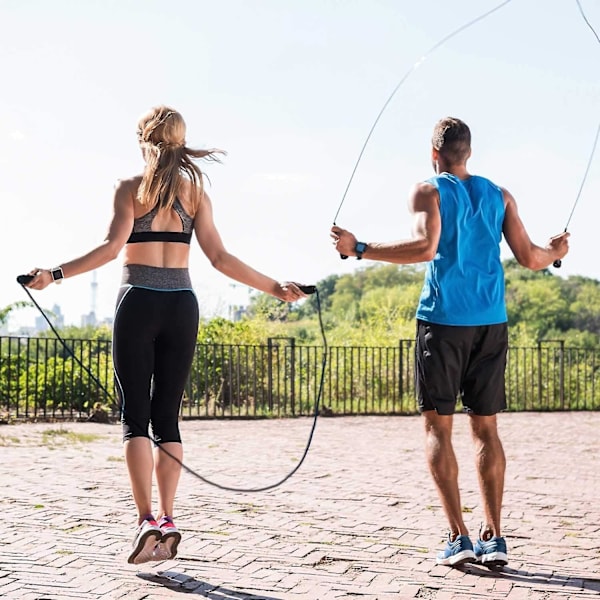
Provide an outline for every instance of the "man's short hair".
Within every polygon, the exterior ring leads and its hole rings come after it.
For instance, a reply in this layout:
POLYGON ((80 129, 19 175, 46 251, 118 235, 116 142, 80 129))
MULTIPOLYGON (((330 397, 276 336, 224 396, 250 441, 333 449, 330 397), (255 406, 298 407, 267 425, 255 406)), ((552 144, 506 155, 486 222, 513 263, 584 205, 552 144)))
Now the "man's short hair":
POLYGON ((464 163, 469 156, 471 148, 471 133, 469 128, 464 122, 457 118, 449 117, 445 117, 436 124, 433 132, 432 141, 432 145, 450 165, 454 165, 464 163))

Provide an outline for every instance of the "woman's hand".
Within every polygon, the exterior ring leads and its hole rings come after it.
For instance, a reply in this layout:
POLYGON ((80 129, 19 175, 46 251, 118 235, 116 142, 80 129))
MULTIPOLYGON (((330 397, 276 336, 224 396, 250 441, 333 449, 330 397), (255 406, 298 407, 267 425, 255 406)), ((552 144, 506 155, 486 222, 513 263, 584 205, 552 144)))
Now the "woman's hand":
POLYGON ((53 283, 53 279, 50 270, 46 269, 35 268, 28 272, 27 275, 33 276, 33 279, 28 283, 23 285, 29 288, 38 290, 42 290, 52 283, 53 283))
POLYGON ((294 302, 300 299, 307 297, 305 293, 300 290, 297 283, 291 282, 278 282, 276 287, 272 294, 274 296, 285 302, 294 302))

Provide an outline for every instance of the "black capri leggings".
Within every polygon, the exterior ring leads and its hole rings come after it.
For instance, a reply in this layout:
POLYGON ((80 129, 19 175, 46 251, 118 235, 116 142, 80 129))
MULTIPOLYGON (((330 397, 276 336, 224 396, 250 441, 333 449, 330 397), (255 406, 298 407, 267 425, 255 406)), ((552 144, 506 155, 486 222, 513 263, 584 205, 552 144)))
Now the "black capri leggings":
POLYGON ((192 290, 155 290, 124 286, 119 292, 113 328, 113 358, 117 393, 119 397, 124 440, 142 436, 148 437, 151 424, 153 437, 159 442, 181 442, 178 423, 180 406, 184 389, 191 367, 196 345, 199 317, 197 300, 192 290))

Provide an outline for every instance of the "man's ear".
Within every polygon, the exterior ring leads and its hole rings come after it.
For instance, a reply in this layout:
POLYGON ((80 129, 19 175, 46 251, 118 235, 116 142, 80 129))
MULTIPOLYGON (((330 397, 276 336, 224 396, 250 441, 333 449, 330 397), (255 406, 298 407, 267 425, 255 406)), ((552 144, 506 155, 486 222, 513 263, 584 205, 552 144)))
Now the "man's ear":
POLYGON ((431 164, 433 169, 436 174, 438 174, 439 155, 439 151, 432 147, 431 154, 431 164))

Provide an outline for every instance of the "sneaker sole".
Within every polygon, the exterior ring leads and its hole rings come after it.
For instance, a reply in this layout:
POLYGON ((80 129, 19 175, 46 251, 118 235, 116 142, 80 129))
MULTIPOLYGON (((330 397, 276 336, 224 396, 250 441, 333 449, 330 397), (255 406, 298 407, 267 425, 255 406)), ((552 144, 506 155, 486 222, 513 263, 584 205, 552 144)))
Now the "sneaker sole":
POLYGON ((181 534, 177 531, 173 532, 168 532, 162 536, 162 542, 165 547, 170 559, 174 558, 177 554, 178 546, 181 540, 181 534))
POLYGON ((436 564, 444 566, 458 566, 469 563, 473 563, 477 560, 473 551, 469 550, 465 550, 463 551, 444 559, 436 559, 436 564))
POLYGON ((130 554, 127 561, 130 564, 140 564, 151 560, 153 551, 156 545, 161 541, 162 537, 160 531, 152 530, 148 530, 137 540, 137 544, 130 554))
POLYGON ((498 569, 508 564, 508 560, 506 554, 502 552, 492 552, 494 553, 485 554, 481 555, 477 560, 481 565, 491 569, 498 569))
POLYGON ((163 561, 173 559, 177 554, 178 546, 181 540, 181 534, 177 531, 172 531, 162 535, 162 539, 156 546, 153 552, 150 560, 155 561, 163 561))

